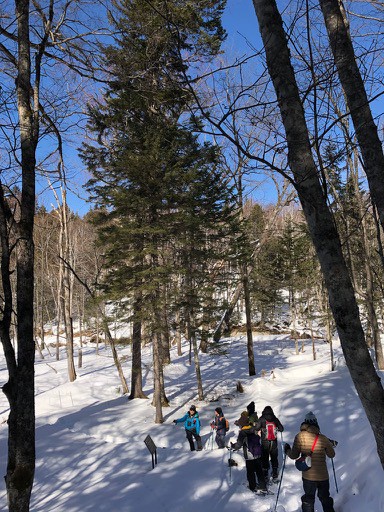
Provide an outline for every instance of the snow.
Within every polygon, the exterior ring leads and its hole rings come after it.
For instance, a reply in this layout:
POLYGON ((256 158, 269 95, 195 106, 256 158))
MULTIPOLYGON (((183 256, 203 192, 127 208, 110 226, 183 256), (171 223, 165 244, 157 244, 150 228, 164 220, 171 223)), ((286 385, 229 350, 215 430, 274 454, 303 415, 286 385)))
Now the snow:
MULTIPOLYGON (((339 442, 334 464, 338 493, 336 489, 332 462, 328 461, 331 489, 336 512, 384 512, 384 492, 382 468, 377 455, 374 438, 347 370, 338 341, 334 343, 336 371, 330 372, 329 344, 316 340, 316 362, 312 357, 312 348, 309 341, 305 342, 305 352, 296 355, 293 341, 282 335, 256 335, 254 341, 257 377, 247 376, 246 342, 244 336, 222 340, 219 350, 207 355, 201 354, 201 368, 206 401, 197 401, 194 366, 188 366, 187 346, 180 358, 172 348, 172 362, 165 370, 166 392, 171 406, 164 409, 164 424, 154 424, 154 409, 151 404, 152 384, 152 356, 149 348, 144 348, 143 361, 144 388, 150 399, 127 400, 120 392, 120 385, 109 348, 102 346, 97 356, 94 344, 88 344, 84 350, 83 367, 77 370, 78 377, 74 383, 67 382, 67 365, 64 355, 59 362, 45 351, 45 359, 36 359, 36 440, 37 456, 35 481, 31 504, 32 512, 136 512, 193 512, 197 510, 215 512, 275 512, 278 485, 273 485, 274 496, 258 497, 248 490, 244 462, 240 454, 231 454, 238 463, 237 467, 228 467, 229 450, 211 449, 209 424, 213 417, 215 407, 221 406, 232 427, 226 441, 235 440, 238 430, 233 424, 250 401, 254 400, 258 414, 269 404, 284 426, 283 441, 292 443, 305 414, 311 410, 316 414, 323 433, 339 442), (183 415, 191 403, 196 404, 202 424, 203 451, 190 452, 183 425, 173 425, 172 420, 183 415), (151 456, 144 442, 148 433, 156 444, 158 463, 153 470, 151 456), (240 380, 245 393, 238 393, 235 386, 240 380)), ((301 510, 302 476, 295 468, 292 460, 286 459, 276 512, 296 512, 301 510)), ((8 404, 4 395, 0 393, 0 472, 6 473, 6 461, 8 404)), ((4 478, 0 480, 0 511, 7 511, 4 478)), ((0 385, 7 381, 4 356, 0 353, 0 385)), ((125 375, 130 383, 129 358, 124 363, 125 375)), ((120 356, 129 355, 129 348, 119 348, 120 356)), ((315 512, 322 511, 321 504, 316 500, 315 512)))

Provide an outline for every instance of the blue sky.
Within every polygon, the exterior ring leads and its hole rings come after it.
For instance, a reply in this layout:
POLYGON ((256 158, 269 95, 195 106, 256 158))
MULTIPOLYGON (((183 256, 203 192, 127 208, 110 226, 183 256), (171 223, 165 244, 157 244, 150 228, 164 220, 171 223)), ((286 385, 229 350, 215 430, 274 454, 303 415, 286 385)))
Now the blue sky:
MULTIPOLYGON (((223 24, 228 34, 227 39, 223 47, 229 61, 236 56, 240 56, 251 52, 252 45, 260 49, 261 44, 257 21, 252 0, 228 0, 227 6, 223 18, 223 24)), ((74 143, 71 148, 67 147, 67 167, 72 175, 71 184, 71 188, 68 193, 68 204, 73 210, 83 216, 88 211, 90 204, 85 201, 86 193, 84 189, 84 185, 89 177, 77 155, 74 143)), ((260 177, 254 174, 251 178, 257 186, 257 190, 253 195, 254 199, 263 203, 274 202, 276 194, 274 185, 269 180, 265 180, 263 184, 259 184, 260 177)), ((39 196, 39 203, 44 205, 50 209, 55 204, 52 195, 45 192, 39 196)), ((381 98, 372 104, 373 110, 381 115, 383 111, 382 99, 381 98)), ((41 180, 37 190, 46 189, 46 182, 41 180)), ((250 62, 248 66, 253 66, 250 62)), ((250 70, 252 74, 252 68, 249 67, 250 70)), ((80 145, 81 140, 77 141, 80 145)))
MULTIPOLYGON (((250 50, 248 41, 252 44, 260 44, 260 39, 257 21, 253 5, 252 0, 228 0, 227 7, 223 19, 223 24, 228 34, 224 49, 230 55, 241 55, 250 50)), ((76 151, 73 147, 66 146, 66 155, 68 172, 71 176, 67 198, 68 203, 71 209, 82 216, 89 210, 90 205, 86 200, 87 193, 83 188, 89 177, 80 160, 77 156, 76 151)), ((56 206, 55 200, 52 194, 48 191, 45 178, 39 179, 37 190, 40 190, 38 202, 49 209, 56 206)), ((260 191, 262 201, 274 200, 273 185, 265 184, 260 191)))

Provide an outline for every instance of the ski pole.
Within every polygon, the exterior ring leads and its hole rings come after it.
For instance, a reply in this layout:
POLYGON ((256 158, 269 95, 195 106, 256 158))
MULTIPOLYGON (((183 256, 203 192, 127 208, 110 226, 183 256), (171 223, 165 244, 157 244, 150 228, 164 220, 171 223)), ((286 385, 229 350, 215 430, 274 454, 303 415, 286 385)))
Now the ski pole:
POLYGON ((281 474, 278 490, 275 504, 274 511, 275 512, 276 512, 277 508, 278 501, 283 477, 285 466, 286 460, 286 456, 285 451, 283 446, 283 453, 284 453, 282 469, 281 474))
POLYGON ((336 491, 338 494, 338 488, 337 483, 335 470, 333 458, 330 460, 332 461, 332 465, 334 477, 335 483, 336 491))
POLYGON ((232 464, 232 458, 231 456, 232 450, 231 446, 230 448, 230 452, 229 450, 230 455, 229 462, 229 468, 230 476, 229 481, 230 479, 230 485, 232 482, 231 472, 232 464))

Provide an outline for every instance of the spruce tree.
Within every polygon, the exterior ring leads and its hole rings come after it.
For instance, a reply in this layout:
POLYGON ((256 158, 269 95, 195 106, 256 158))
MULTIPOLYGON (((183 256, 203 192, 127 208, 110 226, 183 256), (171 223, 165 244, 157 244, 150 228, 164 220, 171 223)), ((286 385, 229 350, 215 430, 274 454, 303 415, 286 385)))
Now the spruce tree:
MULTIPOLYGON (((93 176, 88 185, 99 207, 97 219, 101 243, 105 248, 107 267, 104 289, 111 298, 129 297, 137 333, 139 323, 144 322, 153 342, 155 383, 154 400, 157 422, 162 422, 161 405, 167 402, 162 386, 161 342, 164 335, 164 289, 173 282, 175 270, 167 253, 181 232, 185 232, 186 216, 182 213, 188 210, 199 172, 206 176, 217 173, 217 154, 213 148, 200 144, 184 125, 188 118, 187 114, 192 98, 185 81, 198 62, 216 54, 225 35, 219 19, 226 2, 201 0, 192 3, 186 0, 171 2, 155 0, 151 1, 122 1, 113 20, 116 26, 116 45, 105 48, 104 59, 111 76, 103 100, 89 108, 89 129, 97 135, 97 145, 83 145, 82 156, 93 176)), ((194 215, 199 218, 197 203, 200 198, 195 197, 194 215)))

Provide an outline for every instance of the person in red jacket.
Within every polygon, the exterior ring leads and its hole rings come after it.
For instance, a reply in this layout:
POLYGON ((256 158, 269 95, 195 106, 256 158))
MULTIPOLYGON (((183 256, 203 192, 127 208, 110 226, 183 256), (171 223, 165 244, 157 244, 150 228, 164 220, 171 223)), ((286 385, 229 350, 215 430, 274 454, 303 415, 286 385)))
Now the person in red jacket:
POLYGON ((302 504, 302 512, 314 512, 314 507, 316 490, 324 512, 334 512, 333 501, 329 491, 329 478, 326 461, 326 457, 333 458, 335 455, 334 447, 337 443, 328 439, 325 435, 321 434, 316 416, 309 411, 300 427, 300 431, 296 436, 292 447, 287 443, 284 447, 285 454, 292 459, 296 459, 302 455, 311 455, 311 467, 307 470, 302 472, 304 494, 301 498, 302 504))

